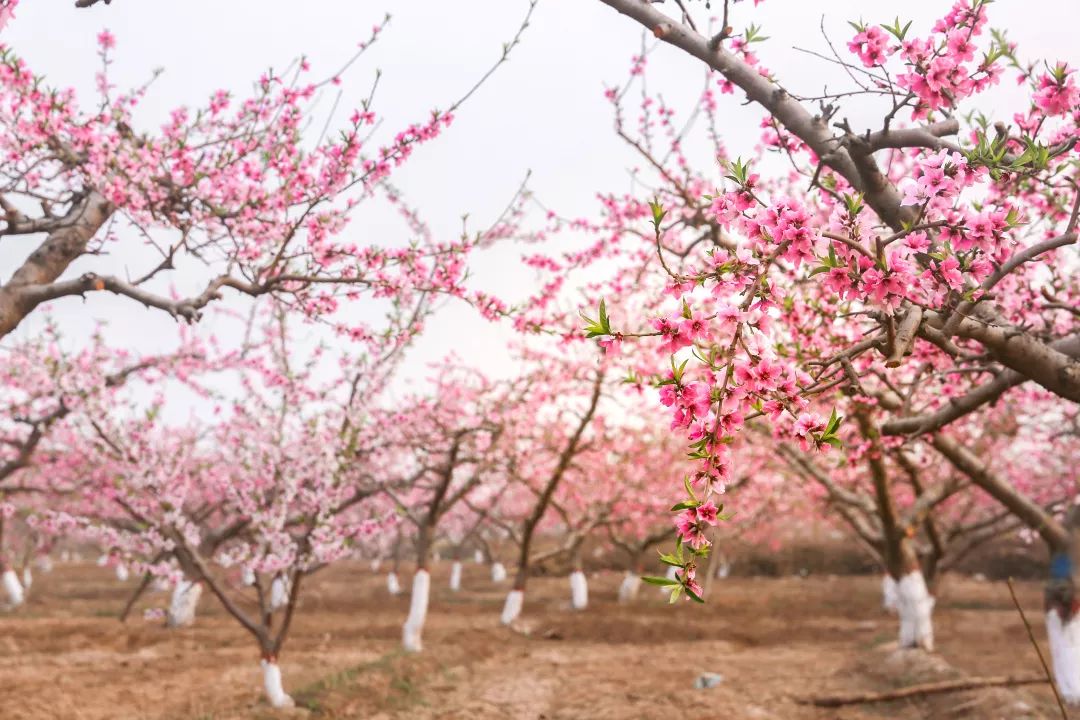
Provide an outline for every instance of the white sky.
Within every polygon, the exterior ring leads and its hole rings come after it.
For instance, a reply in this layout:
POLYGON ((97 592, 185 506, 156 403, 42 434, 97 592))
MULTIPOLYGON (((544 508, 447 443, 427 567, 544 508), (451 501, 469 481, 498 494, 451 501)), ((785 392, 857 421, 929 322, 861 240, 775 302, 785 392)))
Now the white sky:
MULTIPOLYGON (((74 85, 88 104, 97 64, 95 35, 107 27, 118 37, 112 78, 121 89, 144 81, 153 67, 166 69, 142 107, 144 127, 153 127, 173 106, 198 104, 219 87, 243 95, 266 66, 282 67, 301 53, 309 56, 318 78, 332 73, 388 9, 395 15, 387 33, 346 77, 346 92, 356 99, 367 93, 375 67, 384 71, 376 105, 390 129, 424 117, 432 107, 445 107, 487 69, 516 29, 526 9, 525 0, 306 0, 119 0, 87 10, 73 10, 71 0, 23 0, 3 38, 54 85, 74 85)), ((541 0, 524 40, 508 62, 458 114, 457 122, 441 139, 423 147, 394 180, 440 235, 457 236, 463 213, 469 213, 476 227, 497 216, 529 168, 536 197, 565 216, 594 214, 596 192, 629 189, 627 170, 637 162, 615 136, 603 85, 621 83, 641 41, 640 27, 595 0, 541 0)), ((933 20, 947 12, 951 2, 917 2, 769 0, 755 10, 750 2, 734 6, 733 23, 738 31, 755 21, 771 39, 756 48, 765 63, 796 93, 818 94, 827 78, 835 90, 844 84, 828 64, 792 50, 793 45, 828 51, 818 28, 822 13, 832 40, 841 48, 853 33, 846 20, 890 22, 899 8, 913 22, 912 33, 925 34, 933 20)), ((1060 0, 1000 0, 991 7, 991 26, 1007 28, 1025 57, 1072 60, 1080 3, 1060 0)), ((166 316, 99 293, 86 302, 66 299, 54 310, 68 333, 77 337, 93 318, 109 318, 112 339, 149 352, 169 346, 176 334, 166 316)), ((508 368, 504 346, 507 333, 454 306, 432 323, 413 358, 413 367, 455 349, 464 359, 501 372, 508 368)), ((701 64, 678 51, 665 46, 651 56, 650 86, 662 89, 670 105, 686 108, 701 90, 701 64)), ((517 266, 518 251, 509 249, 480 258, 472 267, 478 285, 516 298, 532 276, 517 266)), ((732 118, 722 129, 730 153, 749 155, 759 135, 759 110, 741 107, 741 97, 722 96, 722 110, 732 118)), ((363 211, 349 229, 364 242, 376 242, 384 235, 400 243, 404 233, 390 218, 363 211)), ((0 277, 5 279, 30 248, 9 239, 0 245, 0 277)), ((1011 110, 1018 95, 1008 72, 995 104, 1011 110)), ((704 2, 687 0, 700 19, 705 18, 704 2)), ((34 332, 30 322, 19 332, 34 332)))

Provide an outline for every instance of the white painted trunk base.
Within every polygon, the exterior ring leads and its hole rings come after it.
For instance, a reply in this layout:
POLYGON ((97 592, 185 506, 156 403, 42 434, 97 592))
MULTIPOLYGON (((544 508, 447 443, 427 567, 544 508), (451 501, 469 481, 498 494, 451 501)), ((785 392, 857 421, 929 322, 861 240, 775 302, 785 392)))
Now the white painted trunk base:
POLYGON ((502 613, 500 617, 500 622, 504 625, 510 625, 520 616, 523 606, 524 592, 516 589, 510 591, 506 599, 502 613))
POLYGON ((401 587, 396 573, 390 572, 387 576, 387 589, 390 595, 395 596, 401 594, 401 587))
POLYGON ((588 604, 588 590, 587 579, 583 571, 577 570, 570 574, 569 578, 571 590, 571 605, 574 610, 582 610, 586 608, 588 604))
POLYGON ((498 561, 492 564, 491 573, 491 578, 494 583, 501 583, 505 581, 507 577, 507 572, 504 565, 498 561))
POLYGON ((902 577, 897 584, 897 605, 900 621, 900 632, 899 643, 901 647, 918 647, 928 651, 933 651, 934 642, 932 620, 932 613, 935 601, 928 591, 922 573, 918 571, 914 571, 902 577))
POLYGON ((413 580, 409 614, 403 627, 403 647, 408 652, 420 652, 422 648, 422 632, 428 610, 430 587, 430 576, 428 571, 421 569, 416 572, 413 580))
POLYGON ((474 564, 483 564, 484 560, 484 556, 482 550, 476 550, 474 553, 474 564))
POLYGON ((729 577, 731 572, 732 564, 729 560, 725 559, 718 567, 716 573, 716 577, 719 579, 725 579, 729 577))
POLYGON ((27 591, 31 589, 33 582, 33 575, 30 567, 26 566, 23 570, 22 575, 22 583, 24 587, 27 591))
POLYGON ((886 573, 882 580, 882 605, 884 610, 891 613, 898 613, 898 592, 896 580, 890 575, 886 573))
POLYGON ((52 558, 45 554, 38 559, 37 564, 40 570, 45 573, 53 571, 54 565, 52 558))
POLYGON ((122 583, 127 581, 129 578, 129 572, 126 566, 122 564, 116 566, 115 572, 117 580, 122 583))
POLYGON ((242 582, 244 586, 253 586, 257 580, 255 572, 250 567, 245 567, 242 572, 242 582))
POLYGON ((288 584, 282 576, 276 576, 271 584, 270 611, 276 611, 284 607, 288 604, 289 596, 289 589, 288 584))
POLYGON ((455 592, 459 591, 461 586, 462 568, 462 563, 459 561, 454 561, 451 568, 449 583, 450 589, 455 592))
POLYGON ((1063 621, 1056 607, 1047 612, 1046 626, 1052 660, 1054 678, 1063 700, 1071 705, 1080 704, 1080 613, 1067 621, 1063 621))
POLYGON ((8 605, 13 608, 22 605, 25 599, 24 589, 19 580, 14 570, 8 569, 3 572, 2 577, 2 582, 8 605))
POLYGON ((167 625, 174 628, 191 626, 195 621, 197 605, 203 589, 201 584, 192 582, 185 579, 178 582, 174 587, 169 609, 167 615, 167 625))
POLYGON ((636 600, 642 582, 640 576, 633 572, 627 571, 621 584, 618 593, 618 601, 621 603, 630 603, 636 600))
POLYGON ((294 700, 283 690, 281 671, 276 662, 262 660, 264 688, 267 700, 273 708, 281 708, 294 707, 294 700))

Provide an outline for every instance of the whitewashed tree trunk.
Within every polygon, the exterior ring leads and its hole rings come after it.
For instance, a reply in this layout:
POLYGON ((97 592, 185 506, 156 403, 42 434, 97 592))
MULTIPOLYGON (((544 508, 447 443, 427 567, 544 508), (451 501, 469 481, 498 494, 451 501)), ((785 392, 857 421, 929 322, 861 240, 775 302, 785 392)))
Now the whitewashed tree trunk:
POLYGON ((732 567, 732 562, 726 556, 719 565, 716 572, 716 577, 719 579, 725 579, 729 577, 732 567))
POLYGON ((380 571, 381 565, 381 560, 377 558, 371 561, 370 566, 371 570, 376 573, 380 571))
POLYGON ((257 578, 253 569, 249 567, 245 567, 242 571, 242 582, 244 586, 253 586, 256 582, 257 578))
POLYGON ((457 592, 461 589, 462 563, 459 561, 454 561, 451 568, 449 583, 451 591, 457 592))
POLYGON ((173 628, 192 626, 196 616, 197 605, 203 589, 200 583, 189 581, 183 578, 174 587, 169 609, 167 615, 167 626, 173 628))
POLYGON ((25 589, 25 590, 29 591, 31 589, 33 582, 33 576, 30 566, 23 567, 22 578, 22 583, 25 589))
POLYGON ((48 555, 43 555, 38 559, 37 563, 40 570, 45 573, 53 571, 54 565, 52 558, 48 555))
POLYGON ((882 581, 882 604, 885 611, 892 613, 898 613, 898 593, 896 580, 890 574, 884 574, 882 581))
POLYGON ((287 580, 281 576, 276 576, 271 583, 270 604, 269 606, 271 611, 276 611, 286 606, 289 598, 289 589, 287 580))
POLYGON ((637 597, 642 582, 640 576, 631 571, 627 571, 620 586, 618 594, 618 601, 621 603, 632 603, 637 597))
POLYGON ((576 610, 584 610, 588 604, 588 588, 587 579, 583 571, 579 570, 575 570, 570 574, 569 578, 571 590, 571 607, 576 610))
POLYGON ((403 628, 403 648, 409 652, 420 652, 422 648, 422 632, 429 604, 430 576, 427 570, 419 569, 414 576, 410 604, 410 610, 403 628))
POLYGON ((396 573, 390 572, 387 576, 387 589, 390 595, 395 596, 401 594, 401 587, 396 573))
POLYGON ((294 701, 283 689, 280 667, 275 661, 263 659, 262 663, 264 687, 266 697, 270 705, 275 708, 281 708, 294 707, 294 701))
POLYGON ((474 564, 483 564, 484 560, 484 555, 481 550, 477 549, 474 553, 474 564))
POLYGON ((122 564, 118 564, 116 567, 115 572, 117 580, 122 583, 127 581, 129 578, 129 572, 126 566, 122 564))
POLYGON ((2 574, 2 582, 7 601, 8 606, 12 608, 22 605, 25 599, 24 588, 20 583, 16 573, 11 569, 6 569, 2 574))
POLYGON ((915 570, 903 576, 897 584, 897 605, 900 621, 900 632, 899 643, 901 647, 918 647, 931 652, 934 644, 932 620, 932 613, 935 601, 929 593, 921 571, 915 570))
POLYGON ((501 583, 505 581, 507 577, 507 573, 504 565, 498 561, 492 564, 491 573, 491 578, 493 583, 501 583))
POLYGON ((504 625, 509 625, 515 621, 520 615, 523 607, 524 592, 513 588, 507 596, 500 618, 500 622, 504 625))
POLYGON ((1066 620, 1061 617, 1059 607, 1048 610, 1046 617, 1046 626, 1052 660, 1054 678, 1063 700, 1072 705, 1080 704, 1080 614, 1075 614, 1066 620))

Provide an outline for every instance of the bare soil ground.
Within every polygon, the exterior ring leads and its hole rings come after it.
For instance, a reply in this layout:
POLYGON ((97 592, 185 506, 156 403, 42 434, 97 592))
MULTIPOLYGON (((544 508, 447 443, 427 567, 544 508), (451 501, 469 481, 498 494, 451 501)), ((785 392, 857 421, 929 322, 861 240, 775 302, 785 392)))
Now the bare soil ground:
MULTIPOLYGON (((404 655, 397 648, 409 598, 387 596, 383 576, 358 563, 344 563, 310 580, 281 661, 285 685, 301 707, 273 712, 262 699, 258 653, 253 640, 204 593, 196 627, 172 631, 142 617, 141 609, 166 606, 166 593, 150 593, 125 625, 115 619, 137 581, 120 584, 109 571, 89 565, 66 565, 36 577, 27 607, 0 616, 0 717, 4 720, 220 720, 286 718, 598 720, 696 718, 800 720, 875 718, 1059 718, 1048 686, 962 692, 927 699, 827 710, 800 704, 798 699, 821 693, 876 690, 967 675, 1030 674, 1040 668, 1004 584, 947 577, 940 590, 935 614, 939 651, 933 655, 895 650, 896 620, 880 611, 880 581, 875 577, 733 578, 718 582, 708 606, 686 603, 668 606, 655 588, 643 585, 638 603, 623 607, 614 602, 620 575, 601 572, 590 579, 590 607, 583 612, 571 612, 566 578, 532 579, 519 632, 497 626, 506 587, 493 586, 484 567, 467 564, 461 593, 447 590, 448 562, 434 571, 432 603, 421 655, 404 655), (713 689, 693 689, 693 679, 702 672, 721 673, 725 681, 713 689)), ((1043 636, 1040 586, 1025 582, 1018 590, 1041 641, 1043 636)))

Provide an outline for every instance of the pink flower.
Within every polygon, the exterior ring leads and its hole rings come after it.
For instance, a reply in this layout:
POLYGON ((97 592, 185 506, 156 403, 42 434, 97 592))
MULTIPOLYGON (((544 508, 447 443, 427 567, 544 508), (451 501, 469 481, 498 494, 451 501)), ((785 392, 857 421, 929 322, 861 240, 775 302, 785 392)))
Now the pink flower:
POLYGON ((19 0, 0 0, 0 31, 2 31, 7 24, 9 22, 14 19, 14 10, 19 0))
POLYGON ((1052 74, 1043 74, 1039 79, 1039 87, 1033 96, 1033 101, 1038 108, 1050 116, 1063 115, 1076 107, 1080 98, 1080 92, 1074 83, 1073 72, 1063 64, 1057 66, 1052 74))
POLYGON ((700 505, 695 508, 697 520, 701 522, 710 525, 716 525, 718 509, 711 500, 700 505))
POLYGON ((676 517, 676 528, 678 534, 684 543, 695 549, 699 549, 709 543, 704 533, 704 526, 698 521, 696 513, 694 509, 686 509, 676 517))
POLYGON ((823 431, 825 427, 825 422, 818 414, 811 412, 803 412, 797 419, 793 427, 793 432, 799 439, 801 448, 805 451, 809 449, 811 441, 814 441, 813 433, 823 431))
POLYGON ((869 26, 864 30, 857 33, 852 40, 847 43, 850 51, 858 55, 864 66, 868 68, 883 64, 890 51, 888 45, 888 36, 879 26, 869 26))
POLYGON ((610 336, 608 337, 602 338, 597 342, 604 350, 606 355, 609 357, 615 357, 620 355, 622 351, 622 338, 615 336, 610 336))
POLYGON ((97 41, 102 50, 107 50, 114 48, 116 43, 114 34, 107 30, 102 30, 97 36, 97 41))

